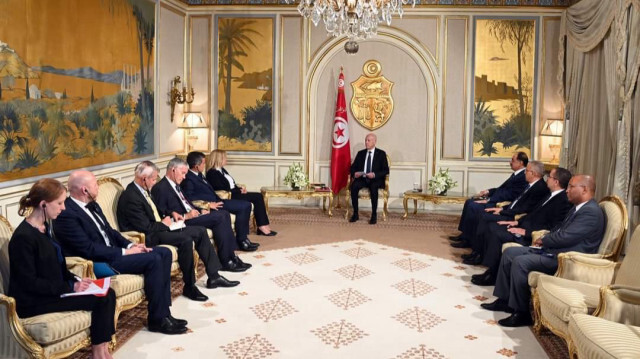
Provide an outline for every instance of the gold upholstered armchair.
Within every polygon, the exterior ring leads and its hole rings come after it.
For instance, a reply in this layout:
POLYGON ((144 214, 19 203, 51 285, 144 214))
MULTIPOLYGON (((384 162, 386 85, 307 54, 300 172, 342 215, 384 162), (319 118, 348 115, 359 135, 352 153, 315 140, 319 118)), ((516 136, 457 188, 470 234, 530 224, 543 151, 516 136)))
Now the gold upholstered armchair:
POLYGON ((640 358, 640 288, 616 285, 601 287, 600 292, 600 298, 598 306, 593 315, 577 313, 570 316, 569 327, 568 347, 571 358, 609 359, 614 358, 640 358))
MULTIPOLYGON (((387 221, 388 211, 389 187, 389 182, 390 174, 387 174, 385 178, 385 183, 384 187, 378 189, 379 196, 383 201, 383 209, 382 213, 383 221, 387 221)), ((352 212, 351 204, 350 195, 351 176, 349 176, 345 190, 345 199, 347 204, 346 208, 345 219, 349 219, 350 209, 352 212)), ((358 199, 370 199, 370 194, 368 188, 362 188, 358 194, 358 199)), ((389 156, 387 154, 387 159, 389 167, 391 167, 391 161, 389 156)))

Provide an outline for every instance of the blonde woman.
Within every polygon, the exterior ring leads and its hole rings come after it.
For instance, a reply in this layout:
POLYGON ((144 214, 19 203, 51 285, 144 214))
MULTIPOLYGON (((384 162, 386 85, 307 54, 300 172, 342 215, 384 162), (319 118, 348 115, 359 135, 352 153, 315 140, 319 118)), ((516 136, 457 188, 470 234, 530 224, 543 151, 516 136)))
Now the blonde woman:
POLYGON ((254 207, 254 214, 258 228, 257 235, 274 236, 278 233, 270 229, 269 221, 262 195, 256 192, 247 192, 246 188, 238 186, 235 181, 225 169, 224 167, 227 163, 227 158, 226 151, 220 150, 213 150, 210 155, 207 165, 206 179, 216 191, 221 190, 230 191, 232 195, 232 199, 244 200, 252 203, 254 207))

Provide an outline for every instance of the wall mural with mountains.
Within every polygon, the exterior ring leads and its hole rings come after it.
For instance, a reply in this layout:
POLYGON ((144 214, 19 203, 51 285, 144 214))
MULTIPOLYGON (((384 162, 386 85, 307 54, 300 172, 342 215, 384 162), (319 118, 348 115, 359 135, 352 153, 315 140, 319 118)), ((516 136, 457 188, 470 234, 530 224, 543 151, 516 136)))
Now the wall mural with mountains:
POLYGON ((0 2, 0 186, 10 180, 54 173, 126 160, 154 153, 154 89, 155 4, 154 0, 6 0, 0 2))

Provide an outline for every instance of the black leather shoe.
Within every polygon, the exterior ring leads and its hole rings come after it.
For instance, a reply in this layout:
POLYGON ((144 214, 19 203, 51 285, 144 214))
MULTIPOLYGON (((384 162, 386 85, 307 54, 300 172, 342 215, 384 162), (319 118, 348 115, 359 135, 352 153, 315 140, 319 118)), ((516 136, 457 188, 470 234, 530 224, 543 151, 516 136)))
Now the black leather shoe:
POLYGON ((176 324, 180 326, 186 327, 188 324, 187 320, 175 318, 170 314, 168 317, 170 321, 171 321, 176 324))
POLYGON ((172 335, 177 334, 184 334, 187 330, 186 326, 182 326, 176 323, 172 322, 169 317, 165 317, 157 323, 149 323, 148 327, 149 331, 154 332, 158 332, 164 334, 172 335))
POLYGON ((251 268, 252 266, 251 264, 243 262, 237 255, 234 259, 235 262, 241 266, 247 269, 251 268))
POLYGON ((349 223, 350 222, 352 223, 357 221, 359 220, 359 216, 355 214, 349 219, 349 223))
POLYGON ((240 284, 240 282, 238 281, 231 281, 222 276, 220 276, 216 278, 208 278, 206 285, 207 288, 211 289, 220 287, 224 287, 226 288, 230 287, 234 287, 240 284))
POLYGON ((464 240, 464 238, 461 233, 460 235, 454 236, 449 236, 448 239, 452 241, 456 241, 456 242, 464 240))
POLYGON ((252 252, 257 250, 258 248, 259 247, 255 245, 248 241, 248 239, 246 239, 239 243, 238 244, 238 249, 242 251, 248 252, 252 252))
POLYGON ((183 295, 188 298, 195 301, 207 301, 209 298, 198 290, 198 288, 194 285, 193 285, 189 287, 184 286, 186 287, 183 289, 183 295))
POLYGON ((530 326, 534 323, 529 312, 522 312, 518 311, 513 313, 512 315, 506 318, 499 320, 498 324, 504 327, 515 327, 530 326))
POLYGON ((260 247, 260 243, 256 242, 253 242, 247 238, 246 241, 250 243, 248 244, 258 247, 260 247))
POLYGON ((482 257, 478 252, 476 255, 463 260, 463 263, 469 265, 477 265, 482 263, 482 257))
POLYGON ((234 259, 230 259, 232 260, 227 261, 227 263, 223 263, 221 268, 220 271, 237 272, 243 272, 247 270, 248 268, 237 263, 234 259))
POLYGON ((456 248, 469 248, 471 247, 469 242, 465 240, 462 240, 462 241, 450 243, 450 246, 456 248))
POLYGON ((480 253, 475 250, 468 254, 462 254, 461 257, 463 260, 466 259, 471 258, 479 254, 480 253))
POLYGON ((481 286, 491 286, 495 285, 496 281, 496 276, 488 270, 485 273, 477 275, 473 275, 471 278, 471 282, 474 284, 481 286))
POLYGON ((377 223, 377 216, 372 216, 369 221, 369 224, 373 224, 372 225, 377 223))
POLYGON ((269 236, 273 236, 277 235, 277 232, 272 230, 268 233, 269 234, 262 232, 259 228, 257 231, 257 235, 269 236))
POLYGON ((508 305, 506 301, 502 299, 496 299, 494 302, 490 303, 482 303, 481 306, 484 309, 492 311, 501 311, 509 313, 513 311, 508 305))

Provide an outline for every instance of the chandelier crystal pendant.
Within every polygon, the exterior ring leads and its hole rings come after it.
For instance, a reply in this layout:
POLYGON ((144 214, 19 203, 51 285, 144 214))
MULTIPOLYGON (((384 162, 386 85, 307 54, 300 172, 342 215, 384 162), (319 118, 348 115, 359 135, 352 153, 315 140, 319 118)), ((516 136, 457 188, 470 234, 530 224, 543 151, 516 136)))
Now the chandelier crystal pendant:
POLYGON ((301 0, 297 8, 302 17, 310 18, 316 27, 322 20, 328 33, 336 37, 346 36, 350 39, 344 49, 349 53, 353 53, 353 47, 357 53, 356 40, 367 39, 377 34, 377 28, 381 22, 390 27, 392 15, 397 13, 401 19, 404 11, 402 6, 412 2, 412 7, 416 5, 416 0, 301 0))

